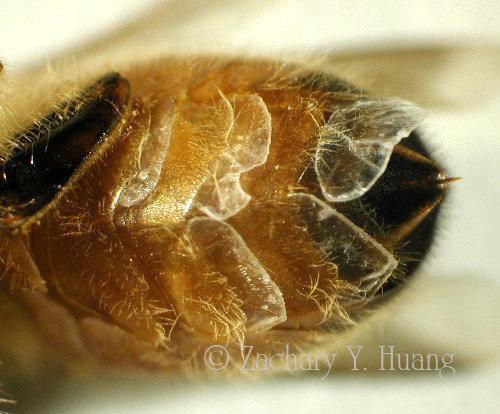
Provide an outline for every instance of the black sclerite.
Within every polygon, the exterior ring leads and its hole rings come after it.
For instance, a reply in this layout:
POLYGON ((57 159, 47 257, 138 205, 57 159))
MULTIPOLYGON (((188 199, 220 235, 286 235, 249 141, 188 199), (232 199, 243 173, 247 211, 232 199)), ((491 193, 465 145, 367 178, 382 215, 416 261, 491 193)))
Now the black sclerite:
POLYGON ((57 109, 14 138, 14 142, 29 142, 15 148, 1 169, 0 180, 0 219, 6 224, 14 223, 32 215, 49 203, 81 165, 92 150, 117 123, 120 117, 120 111, 128 101, 129 83, 117 73, 111 73, 96 81, 75 97, 59 105, 57 109))
MULTIPOLYGON (((382 242, 391 236, 391 232, 396 231, 402 226, 407 225, 417 215, 419 210, 431 205, 445 196, 445 192, 441 183, 440 170, 432 161, 429 153, 417 131, 413 131, 409 137, 402 140, 400 146, 395 148, 388 165, 384 173, 373 187, 363 196, 351 202, 338 204, 335 207, 354 222, 367 230, 382 242), (418 152, 422 159, 413 157, 411 152, 405 153, 405 148, 418 152), (424 161, 424 156, 428 162, 424 161)), ((441 204, 439 202, 426 217, 399 243, 398 254, 402 259, 406 259, 405 272, 407 276, 413 272, 429 250, 435 233, 436 222, 441 204)))

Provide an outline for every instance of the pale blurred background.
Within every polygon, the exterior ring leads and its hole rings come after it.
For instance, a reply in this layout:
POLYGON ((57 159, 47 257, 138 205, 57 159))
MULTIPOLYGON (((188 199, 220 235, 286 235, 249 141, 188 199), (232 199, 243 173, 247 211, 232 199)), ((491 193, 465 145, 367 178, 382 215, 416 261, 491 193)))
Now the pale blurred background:
POLYGON ((342 74, 375 92, 400 95, 432 110, 422 129, 436 157, 444 163, 452 175, 462 176, 444 207, 436 246, 429 260, 409 287, 390 303, 382 315, 361 325, 359 329, 332 347, 344 345, 396 345, 409 352, 455 352, 457 377, 440 379, 437 374, 361 375, 337 371, 326 380, 314 376, 188 385, 168 384, 162 387, 127 387, 125 393, 113 385, 101 384, 96 388, 67 387, 68 398, 54 400, 47 412, 83 413, 106 412, 134 413, 153 412, 253 413, 258 412, 433 412, 497 412, 500 401, 500 305, 500 136, 500 51, 500 4, 499 0, 479 1, 381 1, 377 0, 247 1, 114 0, 102 1, 47 0, 43 2, 3 0, 0 4, 0 58, 9 72, 45 63, 47 58, 67 53, 92 53, 106 58, 106 48, 99 39, 133 57, 135 50, 155 54, 159 49, 172 53, 215 53, 278 56, 320 55, 342 74))

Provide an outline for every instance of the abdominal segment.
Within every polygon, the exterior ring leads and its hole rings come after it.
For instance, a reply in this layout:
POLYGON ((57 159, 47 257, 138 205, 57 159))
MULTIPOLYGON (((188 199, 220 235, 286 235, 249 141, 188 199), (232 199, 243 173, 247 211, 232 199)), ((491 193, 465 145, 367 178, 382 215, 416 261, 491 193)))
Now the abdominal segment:
POLYGON ((78 133, 100 140, 98 148, 87 152, 83 163, 35 221, 2 229, 1 266, 13 290, 28 287, 66 306, 79 324, 84 343, 101 355, 109 355, 113 335, 130 335, 129 355, 137 355, 143 343, 164 354, 186 354, 207 343, 244 343, 249 338, 265 339, 272 330, 320 331, 351 324, 386 282, 398 264, 391 243, 383 244, 379 234, 367 234, 365 221, 343 215, 336 205, 363 197, 384 173, 393 149, 423 119, 420 109, 407 102, 369 97, 341 82, 329 82, 330 88, 323 88, 295 66, 264 62, 166 59, 148 65, 125 68, 119 75, 131 82, 130 99, 119 113, 121 121, 108 131, 97 133, 90 123, 78 125, 78 133))

